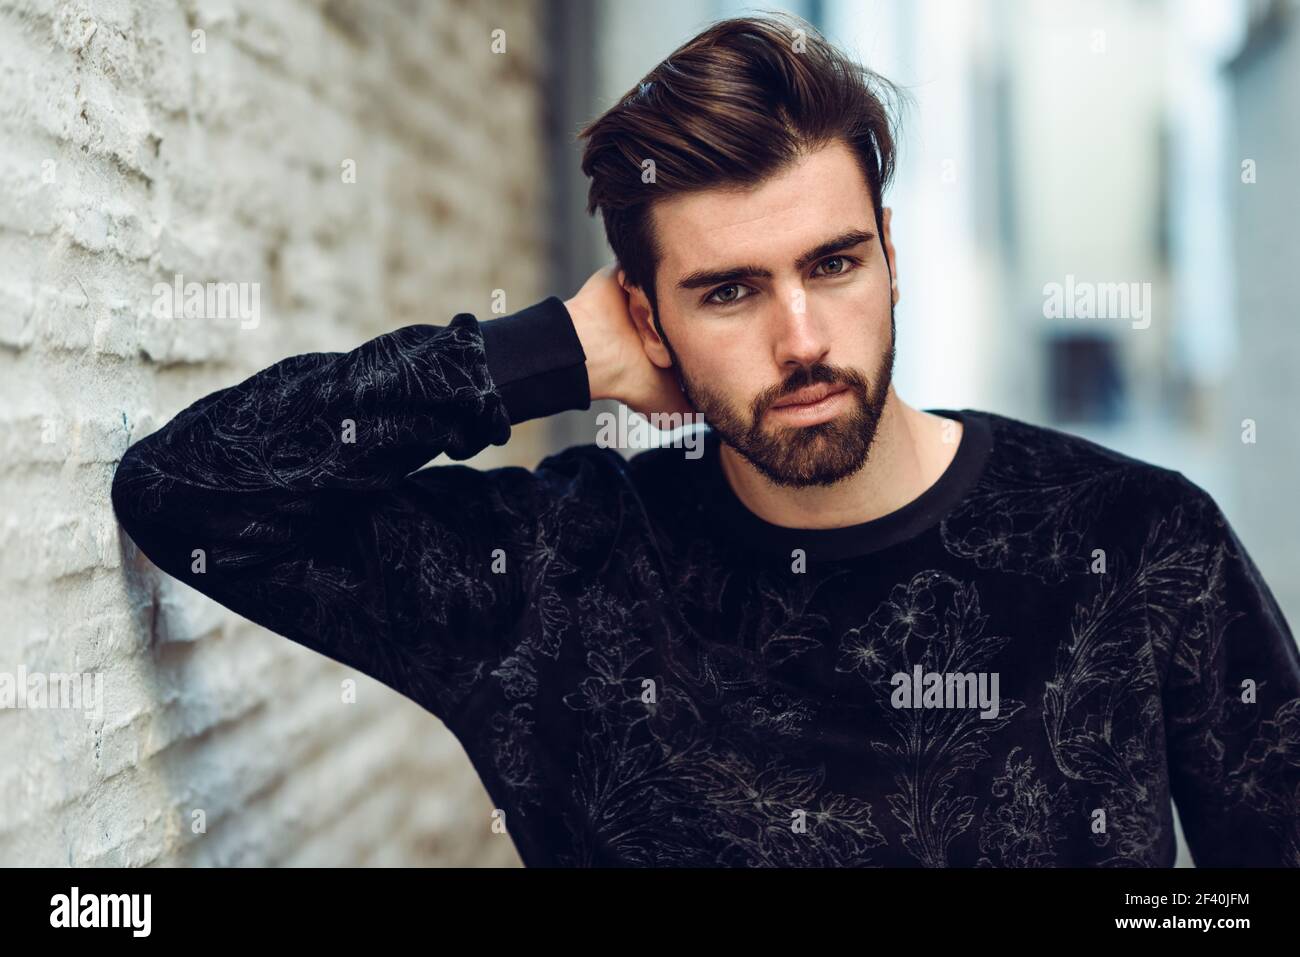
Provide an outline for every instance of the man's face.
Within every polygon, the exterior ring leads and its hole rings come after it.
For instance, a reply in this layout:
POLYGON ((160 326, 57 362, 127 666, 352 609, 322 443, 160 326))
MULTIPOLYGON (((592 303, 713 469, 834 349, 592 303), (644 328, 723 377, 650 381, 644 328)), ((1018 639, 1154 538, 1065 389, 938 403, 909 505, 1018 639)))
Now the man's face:
POLYGON ((660 322, 667 340, 661 347, 653 330, 645 348, 657 365, 675 365, 683 393, 721 438, 775 484, 788 487, 831 484, 858 471, 866 460, 889 394, 895 352, 887 216, 884 237, 877 235, 872 196, 852 151, 838 142, 809 154, 784 171, 747 190, 707 190, 662 200, 653 206, 652 227, 663 252, 656 279, 660 322), (811 390, 832 393, 816 405, 789 404, 811 390))

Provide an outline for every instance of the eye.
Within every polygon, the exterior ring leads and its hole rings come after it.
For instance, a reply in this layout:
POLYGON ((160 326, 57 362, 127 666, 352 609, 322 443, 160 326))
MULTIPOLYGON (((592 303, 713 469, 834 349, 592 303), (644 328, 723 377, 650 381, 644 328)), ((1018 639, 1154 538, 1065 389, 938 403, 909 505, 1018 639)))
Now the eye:
POLYGON ((740 284, 733 283, 718 287, 706 296, 702 303, 706 305, 729 305, 749 297, 740 295, 740 290, 748 288, 740 284), (725 295, 729 291, 734 291, 733 295, 725 295))
POLYGON ((841 255, 836 255, 828 258, 819 263, 817 268, 837 263, 841 264, 841 268, 832 270, 822 275, 830 276, 838 276, 846 274, 859 266, 860 262, 852 257, 841 255))

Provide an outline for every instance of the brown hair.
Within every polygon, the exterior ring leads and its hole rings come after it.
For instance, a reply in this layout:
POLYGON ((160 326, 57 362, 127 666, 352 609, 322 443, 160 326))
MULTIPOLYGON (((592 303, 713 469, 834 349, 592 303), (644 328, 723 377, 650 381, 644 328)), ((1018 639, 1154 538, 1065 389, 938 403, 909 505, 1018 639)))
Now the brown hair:
POLYGON ((675 50, 612 107, 578 134, 586 140, 581 169, 590 179, 587 213, 600 208, 608 241, 630 283, 645 291, 658 324, 654 279, 661 251, 650 231, 649 207, 655 199, 706 188, 753 186, 806 153, 841 138, 855 151, 874 200, 878 234, 882 234, 882 195, 894 172, 895 154, 890 105, 899 102, 899 88, 830 45, 809 23, 789 13, 721 20, 675 50), (644 160, 654 160, 654 183, 643 182, 644 160))

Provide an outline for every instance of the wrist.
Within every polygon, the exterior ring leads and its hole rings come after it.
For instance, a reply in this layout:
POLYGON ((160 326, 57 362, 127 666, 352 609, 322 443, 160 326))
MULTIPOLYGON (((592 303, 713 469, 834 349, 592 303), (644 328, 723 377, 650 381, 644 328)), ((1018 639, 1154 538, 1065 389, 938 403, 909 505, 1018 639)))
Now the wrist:
POLYGON ((591 313, 579 297, 563 300, 586 358, 586 367, 591 401, 617 397, 618 370, 616 357, 611 354, 608 337, 601 335, 592 319, 591 313))

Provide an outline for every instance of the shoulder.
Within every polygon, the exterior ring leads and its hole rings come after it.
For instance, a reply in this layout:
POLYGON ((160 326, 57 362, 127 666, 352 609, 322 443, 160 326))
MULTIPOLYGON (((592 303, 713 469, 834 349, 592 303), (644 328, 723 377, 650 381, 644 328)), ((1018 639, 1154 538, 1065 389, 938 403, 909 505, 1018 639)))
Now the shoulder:
POLYGON ((942 533, 948 550, 977 559, 983 568, 992 565, 1056 581, 1091 562, 1096 555, 1121 556, 1122 563, 1136 569, 1154 561, 1194 569, 1204 560, 1208 544, 1224 538, 1223 516, 1211 495, 1178 470, 1154 464, 1070 432, 994 413, 967 409, 962 414, 988 427, 992 440, 988 461, 962 503, 943 521, 942 533))
POLYGON ((1018 479, 1024 488, 1057 488, 1063 492, 1074 487, 1097 487, 1101 490, 1112 489, 1133 504, 1144 504, 1149 508, 1182 506, 1199 513, 1217 512, 1217 505, 1209 494, 1178 470, 1153 463, 1060 428, 1031 423, 1017 418, 981 410, 965 410, 966 414, 984 420, 991 434, 990 479, 1004 482, 1018 479))
POLYGON ((1123 453, 1077 434, 1058 428, 1033 423, 1017 418, 983 410, 964 410, 966 414, 987 422, 999 454, 1010 462, 1025 462, 1044 456, 1067 460, 1086 461, 1109 468, 1135 468, 1142 470, 1170 471, 1138 458, 1123 453))
POLYGON ((536 475, 552 485, 576 487, 607 487, 627 482, 627 461, 616 449, 593 442, 571 445, 542 459, 535 470, 536 475))
POLYGON ((704 438, 691 435, 654 448, 626 450, 596 442, 572 445, 545 457, 530 474, 533 480, 543 483, 553 493, 590 499, 630 492, 644 495, 659 488, 671 495, 674 489, 680 491, 682 482, 692 480, 701 473, 705 452, 704 438))

